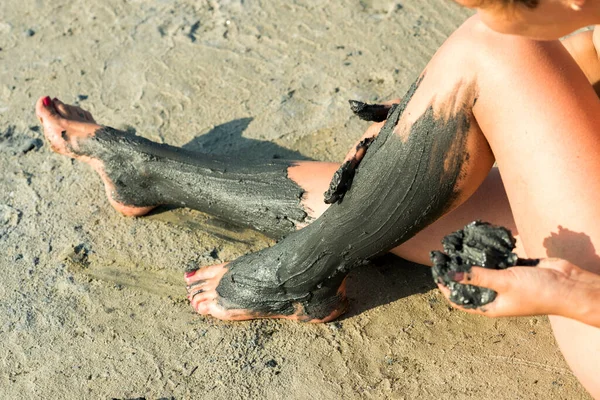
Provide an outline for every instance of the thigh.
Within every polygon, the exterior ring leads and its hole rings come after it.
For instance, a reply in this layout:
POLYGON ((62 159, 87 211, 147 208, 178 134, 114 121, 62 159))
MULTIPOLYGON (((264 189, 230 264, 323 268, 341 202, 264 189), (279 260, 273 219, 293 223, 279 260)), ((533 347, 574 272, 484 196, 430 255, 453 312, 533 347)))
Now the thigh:
POLYGON ((600 218, 600 208, 596 205, 600 194, 600 136, 600 102, 581 71, 559 43, 518 42, 511 47, 523 47, 519 57, 508 62, 497 61, 493 75, 479 78, 480 98, 473 112, 495 155, 517 226, 528 254, 532 257, 560 257, 600 274, 600 226, 597 222, 600 218), (519 73, 526 69, 535 70, 535 74, 519 73), (512 84, 505 83, 508 78, 512 84))

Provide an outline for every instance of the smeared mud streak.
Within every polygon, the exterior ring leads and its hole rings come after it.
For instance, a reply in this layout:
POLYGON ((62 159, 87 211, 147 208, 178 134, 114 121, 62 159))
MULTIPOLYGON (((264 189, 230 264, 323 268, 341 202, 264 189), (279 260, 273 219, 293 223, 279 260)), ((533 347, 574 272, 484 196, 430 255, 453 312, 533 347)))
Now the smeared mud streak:
POLYGON ((330 183, 329 189, 324 193, 324 202, 327 204, 332 204, 337 202, 341 202, 346 193, 350 188, 357 168, 366 151, 374 140, 374 137, 370 137, 362 140, 356 147, 356 154, 352 160, 344 162, 334 174, 330 183), (361 159, 357 158, 360 152, 362 152, 361 159))
MULTIPOLYGON (((386 252, 409 238, 442 215, 450 205, 457 194, 455 190, 466 156, 466 141, 470 126, 470 109, 467 105, 449 117, 440 116, 430 105, 417 121, 405 128, 401 136, 393 132, 405 108, 420 84, 420 79, 411 88, 401 104, 394 106, 384 126, 362 161, 351 188, 341 204, 334 204, 318 219, 307 227, 290 235, 273 247, 240 258, 230 264, 217 289, 222 306, 231 309, 245 309, 253 311, 258 315, 289 315, 300 309, 309 318, 324 318, 341 304, 337 291, 348 271, 372 257, 386 252)), ((461 99, 449 99, 448 104, 461 104, 461 99)))
POLYGON ((264 161, 243 160, 206 154, 193 153, 176 147, 155 143, 143 138, 107 127, 96 130, 95 136, 81 142, 77 153, 99 159, 103 162, 106 173, 115 185, 114 199, 127 205, 136 206, 150 206, 162 204, 178 205, 200 210, 233 222, 259 230, 272 237, 279 238, 296 229, 296 224, 305 220, 307 215, 301 204, 303 190, 287 176, 287 169, 294 163, 282 160, 264 161))
POLYGON ((478 308, 495 300, 497 293, 491 289, 457 283, 452 280, 450 274, 458 272, 470 273, 472 265, 492 269, 505 269, 515 265, 526 266, 535 266, 539 264, 539 259, 521 259, 513 252, 516 241, 511 232, 506 228, 492 225, 486 222, 474 221, 463 228, 446 236, 442 241, 443 247, 446 254, 436 251, 431 252, 431 259, 433 263, 432 274, 436 282, 445 285, 450 291, 450 300, 456 304, 468 309, 478 308))

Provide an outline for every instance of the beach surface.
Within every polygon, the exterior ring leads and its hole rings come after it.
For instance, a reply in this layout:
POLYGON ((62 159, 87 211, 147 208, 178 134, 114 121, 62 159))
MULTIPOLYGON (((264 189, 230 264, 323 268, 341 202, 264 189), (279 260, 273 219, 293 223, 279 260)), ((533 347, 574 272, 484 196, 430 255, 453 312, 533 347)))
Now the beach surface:
POLYGON ((276 1, 259 0, 85 1, 6 0, 0 3, 0 354, 0 399, 98 399, 143 397, 153 399, 590 399, 565 364, 555 343, 546 317, 490 319, 453 311, 433 284, 429 269, 388 256, 352 273, 347 281, 351 310, 337 322, 317 325, 265 320, 229 324, 194 314, 185 297, 183 270, 191 263, 206 265, 224 262, 274 243, 256 232, 228 225, 201 212, 163 207, 144 218, 123 218, 109 206, 99 178, 89 167, 51 152, 34 113, 34 102, 46 94, 90 110, 99 123, 133 131, 152 140, 204 152, 253 157, 340 161, 367 126, 349 112, 348 98, 374 102, 402 96, 446 37, 471 13, 446 0, 276 1))

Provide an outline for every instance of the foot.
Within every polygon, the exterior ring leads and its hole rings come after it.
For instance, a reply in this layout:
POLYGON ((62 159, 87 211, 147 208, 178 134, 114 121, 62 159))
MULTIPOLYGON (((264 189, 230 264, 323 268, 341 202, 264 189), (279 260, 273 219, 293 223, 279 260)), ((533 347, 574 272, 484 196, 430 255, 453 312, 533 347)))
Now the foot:
POLYGON ((328 285, 317 285, 311 290, 307 289, 299 296, 279 290, 271 284, 267 289, 265 282, 254 282, 256 290, 255 297, 259 297, 261 306, 256 306, 257 302, 247 302, 248 294, 248 286, 241 282, 236 285, 234 275, 227 274, 231 268, 244 268, 243 257, 231 263, 203 267, 195 271, 187 272, 185 276, 188 294, 188 299, 195 311, 202 315, 209 315, 222 320, 233 320, 238 321, 265 318, 275 318, 314 323, 323 322, 328 322, 335 319, 346 311, 347 305, 347 299, 345 295, 345 278, 338 288, 328 295, 324 295, 328 285), (247 308, 241 308, 237 305, 241 302, 254 306, 247 308), (230 281, 228 285, 221 284, 224 279, 230 281))
POLYGON ((103 180, 107 196, 111 205, 122 214, 128 216, 140 216, 146 214, 156 206, 150 206, 144 207, 129 205, 122 201, 118 201, 117 190, 114 183, 109 177, 104 166, 104 161, 97 157, 85 154, 81 150, 87 141, 95 135, 97 130, 103 127, 96 123, 91 114, 77 106, 67 105, 56 99, 47 97, 39 99, 36 105, 36 113, 43 126, 45 136, 50 143, 52 150, 56 152, 89 164, 96 170, 103 180))

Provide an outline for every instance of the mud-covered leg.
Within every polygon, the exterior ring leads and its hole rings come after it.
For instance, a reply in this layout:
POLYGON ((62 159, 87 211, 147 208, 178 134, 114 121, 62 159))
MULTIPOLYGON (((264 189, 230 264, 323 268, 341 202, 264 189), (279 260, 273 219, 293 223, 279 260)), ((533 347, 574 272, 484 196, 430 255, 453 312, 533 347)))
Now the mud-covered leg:
POLYGON ((92 165, 103 179, 109 199, 115 208, 126 215, 143 215, 155 206, 164 204, 184 206, 200 210, 232 222, 259 230, 277 239, 295 230, 299 225, 307 222, 307 211, 302 201, 304 190, 288 176, 288 171, 296 165, 294 161, 276 160, 243 160, 236 158, 194 153, 172 146, 156 143, 130 133, 98 125, 86 111, 74 106, 65 105, 57 99, 39 99, 36 110, 53 150, 92 165))
POLYGON ((284 317, 309 321, 331 320, 344 311, 345 300, 341 289, 346 273, 370 258, 385 252, 406 240, 468 197, 482 181, 493 163, 493 158, 470 111, 478 95, 475 81, 457 81, 442 96, 420 89, 429 80, 427 71, 410 89, 402 103, 393 107, 383 128, 368 150, 357 171, 353 184, 341 203, 332 205, 322 216, 307 227, 290 235, 273 247, 240 258, 228 264, 212 268, 209 276, 202 269, 186 277, 190 286, 199 281, 206 285, 215 275, 219 281, 215 289, 204 291, 200 297, 189 298, 198 311, 225 319, 245 319, 263 317, 284 317), (475 148, 478 154, 477 163, 470 155, 475 148))
POLYGON ((239 224, 252 227, 275 237, 280 237, 296 229, 296 225, 305 221, 307 214, 301 203, 304 190, 288 177, 288 168, 294 163, 282 160, 262 161, 237 159, 206 154, 193 153, 176 147, 155 143, 140 137, 106 127, 96 131, 94 136, 80 146, 80 154, 89 154, 102 160, 107 174, 114 183, 116 199, 129 204, 141 205, 171 204, 197 209, 239 224))

